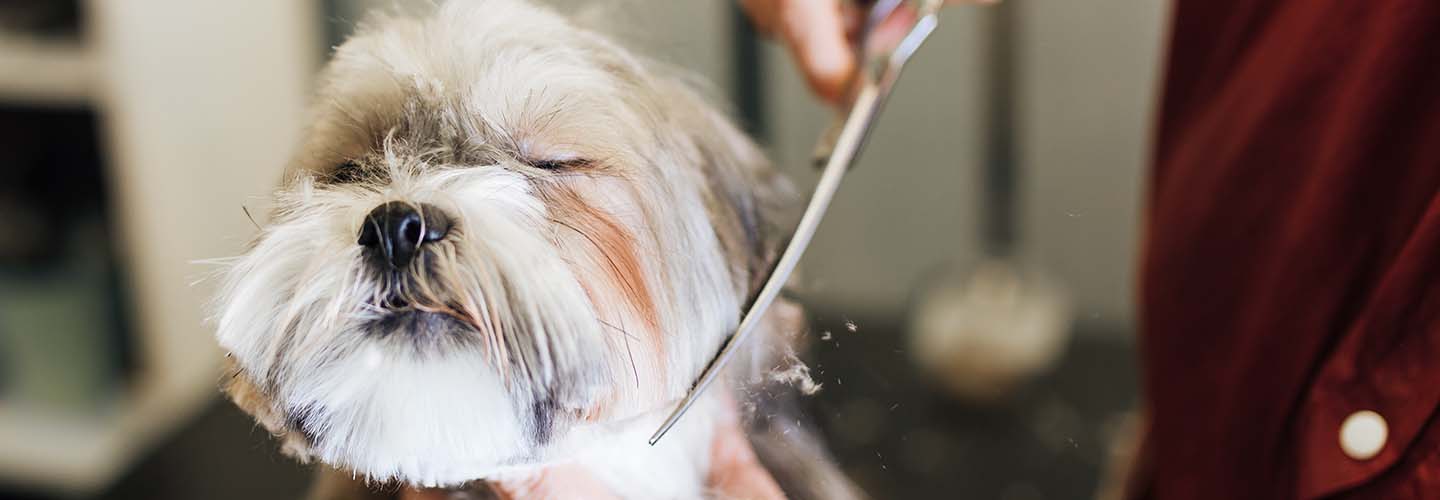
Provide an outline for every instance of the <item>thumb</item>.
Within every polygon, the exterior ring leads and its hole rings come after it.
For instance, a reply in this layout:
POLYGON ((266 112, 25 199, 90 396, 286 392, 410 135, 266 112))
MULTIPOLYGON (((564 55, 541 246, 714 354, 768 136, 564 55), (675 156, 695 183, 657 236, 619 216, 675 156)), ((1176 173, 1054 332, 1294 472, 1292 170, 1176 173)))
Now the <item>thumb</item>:
POLYGON ((833 103, 841 98, 854 72, 855 63, 852 49, 847 41, 840 2, 832 0, 790 0, 782 2, 780 15, 781 31, 791 52, 812 90, 823 99, 833 103))

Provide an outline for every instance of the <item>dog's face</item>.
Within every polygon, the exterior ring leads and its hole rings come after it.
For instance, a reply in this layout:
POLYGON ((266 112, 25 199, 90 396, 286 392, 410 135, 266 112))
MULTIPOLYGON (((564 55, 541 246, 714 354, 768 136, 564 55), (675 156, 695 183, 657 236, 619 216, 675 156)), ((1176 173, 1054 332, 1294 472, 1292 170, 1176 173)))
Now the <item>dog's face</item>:
POLYGON ((226 390, 302 459, 312 457, 371 478, 435 485, 475 479, 508 466, 543 462, 551 445, 581 425, 622 420, 679 397, 715 353, 775 246, 767 230, 784 188, 747 141, 692 93, 601 37, 544 10, 512 0, 451 3, 422 18, 380 18, 338 49, 325 75, 310 132, 266 226, 248 251, 226 270, 218 308, 218 337, 234 368, 226 390))

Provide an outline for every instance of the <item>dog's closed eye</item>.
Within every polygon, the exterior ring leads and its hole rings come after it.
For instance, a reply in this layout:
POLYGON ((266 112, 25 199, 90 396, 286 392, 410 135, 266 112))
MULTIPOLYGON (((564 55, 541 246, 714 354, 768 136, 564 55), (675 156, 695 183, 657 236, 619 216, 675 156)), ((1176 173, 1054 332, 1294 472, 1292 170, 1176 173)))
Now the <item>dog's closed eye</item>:
POLYGON ((559 159, 549 159, 535 160, 527 162, 533 167, 544 170, 557 171, 569 170, 586 167, 591 165, 591 160, 583 158, 563 158, 559 159))
POLYGON ((352 160, 348 160, 336 166, 325 176, 325 180, 331 183, 342 184, 356 183, 364 179, 365 175, 363 167, 358 163, 352 160))

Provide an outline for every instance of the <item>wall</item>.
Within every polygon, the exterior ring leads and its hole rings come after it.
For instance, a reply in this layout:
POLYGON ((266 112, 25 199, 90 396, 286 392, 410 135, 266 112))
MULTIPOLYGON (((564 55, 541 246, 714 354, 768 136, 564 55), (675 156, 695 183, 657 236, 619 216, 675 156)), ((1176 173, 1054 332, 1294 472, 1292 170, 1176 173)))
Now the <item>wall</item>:
MULTIPOLYGON (((1067 287, 1081 320, 1124 331, 1131 322, 1137 212, 1165 16, 1164 3, 1139 0, 1096 0, 1073 2, 1011 0, 1018 16, 1016 135, 1021 170, 1021 253, 1035 266, 1067 287)), ((830 309, 871 317, 903 316, 910 292, 948 261, 964 263, 979 257, 976 192, 987 133, 983 106, 990 8, 954 5, 943 12, 941 27, 912 62, 857 169, 848 179, 806 260, 805 269, 813 297, 830 309)), ((802 165, 811 143, 829 117, 810 100, 784 51, 772 47, 767 65, 773 150, 777 159, 807 187, 813 178, 802 165)))
POLYGON ((1120 328, 1132 324, 1141 200, 1148 163, 1151 124, 1157 100, 1168 2, 1137 0, 1091 0, 1084 2, 1017 1, 1023 39, 1018 51, 1021 80, 1018 120, 1022 162, 1027 171, 1023 233, 1029 253, 1064 282, 1077 302, 1077 313, 1082 321, 1120 328))

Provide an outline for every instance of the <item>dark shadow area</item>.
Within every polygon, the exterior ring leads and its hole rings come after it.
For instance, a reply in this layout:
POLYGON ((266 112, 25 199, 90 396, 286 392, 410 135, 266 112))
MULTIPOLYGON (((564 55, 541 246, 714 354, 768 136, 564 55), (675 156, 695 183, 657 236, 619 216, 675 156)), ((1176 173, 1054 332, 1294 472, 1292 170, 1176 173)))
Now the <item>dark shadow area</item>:
POLYGON ((952 498, 957 495, 979 499, 1092 499, 1104 470, 1109 444, 1107 434, 1136 403, 1137 388, 1133 344, 1117 332, 1077 331, 1056 369, 994 405, 980 406, 959 402, 922 378, 908 358, 902 328, 834 315, 817 317, 812 327, 816 336, 809 359, 814 377, 824 388, 808 401, 809 411, 847 474, 875 498, 952 498), (830 340, 818 340, 828 331, 830 340), (855 324, 853 333, 845 324, 855 324))

